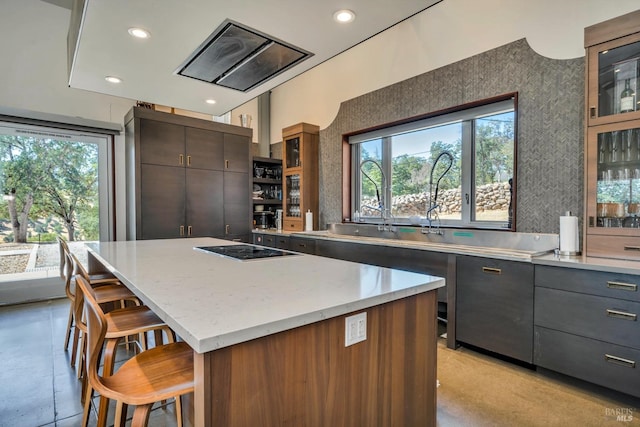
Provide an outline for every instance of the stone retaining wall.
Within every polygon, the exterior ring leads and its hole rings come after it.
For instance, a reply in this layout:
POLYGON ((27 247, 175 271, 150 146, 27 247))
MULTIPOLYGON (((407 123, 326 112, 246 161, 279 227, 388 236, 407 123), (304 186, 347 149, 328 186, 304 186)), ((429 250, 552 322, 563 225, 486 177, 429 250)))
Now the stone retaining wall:
MULTIPOLYGON (((507 183, 496 183, 494 184, 488 184, 477 188, 476 193, 477 197, 476 204, 478 212, 494 210, 504 211, 508 210, 510 197, 510 185, 507 183)), ((397 216, 406 217, 414 215, 425 216, 429 198, 429 192, 416 194, 397 196, 392 197, 392 204, 393 208, 392 215, 397 216)), ((438 203, 440 206, 439 214, 444 214, 459 213, 461 210, 462 199, 461 198, 461 188, 439 192, 438 197, 438 203)), ((361 214, 365 216, 379 216, 379 212, 365 206, 376 206, 378 202, 374 199, 365 199, 363 205, 361 214)))

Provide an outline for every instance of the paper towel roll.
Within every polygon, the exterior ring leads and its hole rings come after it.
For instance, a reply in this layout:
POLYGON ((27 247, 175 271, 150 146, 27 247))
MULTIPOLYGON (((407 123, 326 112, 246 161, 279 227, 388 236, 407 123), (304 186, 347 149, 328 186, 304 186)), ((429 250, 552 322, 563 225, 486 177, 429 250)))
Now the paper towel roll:
POLYGON ((568 215, 560 217, 560 227, 559 248, 560 254, 567 255, 575 255, 579 253, 579 238, 578 217, 568 215))
POLYGON ((305 231, 312 231, 313 229, 313 214, 309 209, 305 214, 305 231))

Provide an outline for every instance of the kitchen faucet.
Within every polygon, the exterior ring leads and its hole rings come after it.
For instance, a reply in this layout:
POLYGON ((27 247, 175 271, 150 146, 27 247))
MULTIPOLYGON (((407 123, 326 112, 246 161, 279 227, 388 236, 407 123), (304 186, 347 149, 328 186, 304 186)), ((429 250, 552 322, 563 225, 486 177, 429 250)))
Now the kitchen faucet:
POLYGON ((374 185, 376 192, 376 196, 378 204, 378 208, 372 207, 369 208, 379 211, 381 216, 382 224, 378 226, 378 231, 394 231, 391 222, 388 226, 386 221, 391 219, 390 211, 388 205, 386 187, 387 189, 387 179, 382 167, 378 162, 372 159, 366 159, 360 163, 360 169, 363 175, 374 185), (365 172, 363 167, 367 163, 371 163, 379 169, 381 176, 382 199, 380 195, 380 189, 375 181, 365 172))
POLYGON ((426 213, 426 219, 428 224, 428 228, 426 231, 423 227, 422 232, 425 234, 435 234, 442 235, 445 233, 440 228, 440 222, 437 211, 439 207, 437 200, 440 183, 442 179, 449 171, 453 165, 454 158, 452 154, 447 151, 442 151, 436 158, 434 162, 430 173, 429 188, 429 201, 426 213), (448 157, 449 163, 447 167, 437 180, 435 184, 435 194, 433 188, 433 174, 439 161, 440 161, 442 157, 448 157), (436 222, 436 227, 433 227, 433 222, 436 222))

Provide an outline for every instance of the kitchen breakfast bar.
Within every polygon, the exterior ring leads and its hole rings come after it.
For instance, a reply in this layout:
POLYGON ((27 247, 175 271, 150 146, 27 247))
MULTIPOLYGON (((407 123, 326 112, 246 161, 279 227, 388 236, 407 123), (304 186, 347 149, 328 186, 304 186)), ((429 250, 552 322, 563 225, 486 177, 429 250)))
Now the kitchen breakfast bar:
POLYGON ((264 248, 211 238, 182 239, 103 242, 89 245, 89 268, 94 271, 107 269, 112 272, 194 349, 195 388, 191 424, 198 426, 348 426, 359 425, 378 426, 407 425, 436 426, 436 373, 437 289, 444 286, 444 278, 302 254, 290 253, 264 248), (345 346, 345 317, 366 312, 366 340, 345 346))

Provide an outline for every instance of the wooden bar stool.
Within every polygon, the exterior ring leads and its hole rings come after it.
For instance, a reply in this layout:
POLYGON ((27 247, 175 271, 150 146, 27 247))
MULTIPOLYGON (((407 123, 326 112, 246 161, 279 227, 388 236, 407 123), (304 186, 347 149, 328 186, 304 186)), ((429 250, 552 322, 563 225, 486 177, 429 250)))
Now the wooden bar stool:
MULTIPOLYGON (((65 335, 64 346, 64 350, 68 349, 70 338, 74 329, 74 315, 75 285, 73 275, 73 266, 70 249, 66 241, 59 236, 56 237, 59 245, 60 259, 60 276, 65 282, 65 292, 70 302, 67 327, 65 335)), ((104 284, 116 284, 120 282, 115 276, 109 273, 90 274, 90 281, 93 286, 104 284)), ((74 363, 75 357, 72 357, 72 367, 74 363)), ((73 345, 77 345, 77 337, 73 345)))
MULTIPOLYGON (((86 392, 82 426, 88 426, 89 406, 93 389, 106 399, 117 400, 114 423, 116 427, 123 425, 126 418, 126 409, 128 405, 136 405, 133 417, 132 427, 146 426, 153 403, 174 397, 176 402, 176 412, 178 416, 178 425, 182 426, 180 396, 194 391, 193 351, 185 342, 177 342, 157 346, 134 356, 123 364, 116 372, 109 376, 99 374, 100 355, 110 333, 109 327, 117 323, 107 317, 115 312, 105 314, 95 298, 93 290, 87 281, 80 275, 76 280, 83 299, 87 330, 87 355, 85 364, 89 385, 86 392)), ((100 409, 102 412, 103 405, 101 401, 100 409)))
MULTIPOLYGON (((108 281, 104 280, 98 280, 97 284, 93 282, 90 275, 74 254, 67 252, 68 262, 72 267, 69 289, 71 290, 71 286, 73 283, 73 292, 70 291, 72 301, 76 300, 77 289, 75 277, 78 275, 82 275, 95 291, 95 298, 100 304, 113 303, 117 303, 123 308, 126 301, 130 301, 135 305, 140 305, 140 302, 133 292, 132 292, 117 279, 108 281)), ((73 325, 74 333, 71 361, 71 366, 75 367, 77 358, 82 357, 82 353, 77 353, 80 337, 79 321, 74 312, 72 321, 73 325)), ((78 369, 78 378, 82 370, 78 369)), ((73 307, 76 307, 74 302, 73 307)))

